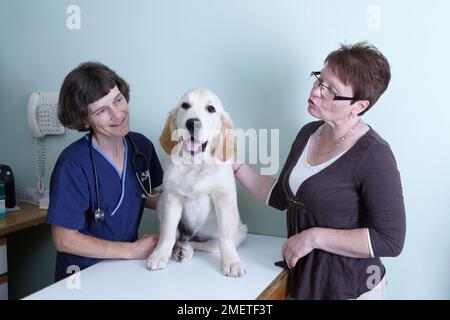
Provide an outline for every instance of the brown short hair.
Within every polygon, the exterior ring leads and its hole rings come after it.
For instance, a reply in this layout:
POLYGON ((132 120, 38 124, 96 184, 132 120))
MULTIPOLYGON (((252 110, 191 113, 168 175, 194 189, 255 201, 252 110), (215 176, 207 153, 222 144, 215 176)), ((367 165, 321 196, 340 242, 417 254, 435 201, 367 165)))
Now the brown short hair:
POLYGON ((73 70, 66 76, 60 89, 59 98, 58 117, 61 123, 66 127, 80 131, 89 131, 84 124, 88 114, 88 105, 100 99, 105 96, 116 86, 124 96, 127 102, 129 101, 129 85, 119 76, 112 70, 103 64, 96 62, 86 62, 81 64, 73 70))
POLYGON ((368 111, 377 101, 387 88, 391 77, 390 68, 388 61, 384 55, 374 46, 366 42, 360 42, 353 45, 344 45, 343 43, 339 49, 330 53, 325 59, 325 63, 335 74, 341 81, 353 88, 355 100, 368 100, 369 104, 367 108, 358 115, 361 115, 368 111))

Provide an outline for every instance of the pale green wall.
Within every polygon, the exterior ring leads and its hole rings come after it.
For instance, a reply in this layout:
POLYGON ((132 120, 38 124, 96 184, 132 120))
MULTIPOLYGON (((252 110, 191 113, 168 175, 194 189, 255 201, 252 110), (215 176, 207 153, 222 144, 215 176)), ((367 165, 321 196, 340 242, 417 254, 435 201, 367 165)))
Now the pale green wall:
MULTIPOLYGON (((450 223, 448 194, 450 143, 450 108, 447 96, 449 67, 448 58, 449 46, 448 41, 450 2, 443 0, 428 1, 294 0, 169 0, 151 1, 87 0, 67 1, 45 0, 0 0, 0 162, 13 166, 17 186, 35 186, 34 145, 26 124, 26 103, 29 93, 36 90, 57 92, 65 75, 79 63, 88 60, 98 60, 112 67, 131 84, 131 107, 132 129, 143 133, 156 142, 168 111, 185 91, 194 87, 208 87, 217 93, 239 128, 280 128, 280 162, 284 161, 294 137, 300 127, 313 119, 306 113, 306 101, 310 87, 309 71, 321 68, 324 57, 342 42, 370 41, 381 49, 389 59, 392 67, 392 82, 387 92, 365 118, 390 144, 396 156, 402 177, 407 213, 407 239, 402 255, 394 259, 384 259, 389 273, 390 298, 450 299, 450 223), (66 7, 75 3, 81 7, 81 30, 66 29, 66 7), (381 9, 380 29, 368 28, 368 6, 374 4, 381 9)), ((53 278, 54 252, 48 226, 40 226, 12 235, 9 239, 10 296, 19 298, 49 284, 53 278)), ((241 213, 251 232, 285 236, 285 215, 255 202, 245 191, 239 188, 239 204, 241 213)), ((48 137, 46 183, 61 148, 60 137, 48 137)), ((148 232, 156 229, 156 219, 149 213, 144 218, 141 232, 148 232)), ((62 138, 65 147, 80 135, 75 132, 69 132, 62 138)))

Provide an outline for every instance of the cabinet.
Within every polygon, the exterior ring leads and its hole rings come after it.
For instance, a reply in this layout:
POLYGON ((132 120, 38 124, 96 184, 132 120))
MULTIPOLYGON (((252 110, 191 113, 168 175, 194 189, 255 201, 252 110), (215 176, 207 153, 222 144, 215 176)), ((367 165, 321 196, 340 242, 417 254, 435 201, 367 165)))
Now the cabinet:
POLYGON ((17 204, 21 207, 21 211, 12 212, 8 212, 5 217, 0 218, 0 300, 8 300, 8 278, 7 274, 8 270, 7 265, 7 242, 6 238, 8 234, 34 226, 44 222, 47 212, 46 210, 41 210, 35 205, 21 202, 17 204))
POLYGON ((7 265, 7 243, 6 238, 0 238, 0 300, 8 300, 8 283, 7 270, 8 272, 7 265))

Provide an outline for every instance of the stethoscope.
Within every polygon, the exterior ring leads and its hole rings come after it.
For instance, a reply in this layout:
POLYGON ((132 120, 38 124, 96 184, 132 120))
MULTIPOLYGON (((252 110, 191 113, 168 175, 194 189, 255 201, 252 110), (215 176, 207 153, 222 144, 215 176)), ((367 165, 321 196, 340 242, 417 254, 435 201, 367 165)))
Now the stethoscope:
MULTIPOLYGON (((144 199, 148 197, 157 197, 160 193, 151 194, 152 187, 151 180, 149 170, 148 168, 143 170, 139 176, 137 168, 137 164, 139 157, 144 164, 144 166, 149 164, 148 160, 145 154, 141 153, 138 149, 135 142, 133 137, 129 133, 126 137, 130 142, 132 146, 133 150, 133 155, 131 161, 138 182, 143 192, 142 196, 140 197, 144 199), (148 191, 144 185, 146 180, 148 185, 148 191)), ((100 222, 105 220, 105 214, 103 209, 101 205, 101 200, 99 190, 98 176, 96 166, 94 155, 92 139, 92 132, 89 138, 89 142, 91 161, 93 166, 95 189, 97 204, 96 208, 94 210, 94 218, 96 223, 100 222)))

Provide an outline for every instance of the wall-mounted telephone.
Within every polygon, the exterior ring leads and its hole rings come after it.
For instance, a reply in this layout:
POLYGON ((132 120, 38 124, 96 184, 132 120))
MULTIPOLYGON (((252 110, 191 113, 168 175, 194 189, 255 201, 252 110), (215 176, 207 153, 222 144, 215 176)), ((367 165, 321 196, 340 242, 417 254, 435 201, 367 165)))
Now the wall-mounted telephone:
POLYGON ((33 137, 38 138, 44 137, 46 135, 59 135, 64 134, 65 130, 63 126, 59 122, 57 113, 58 93, 40 92, 33 92, 30 96, 28 102, 28 122, 31 133, 33 137))
POLYGON ((28 105, 28 124, 32 136, 36 138, 36 162, 37 192, 43 195, 45 191, 44 179, 45 161, 45 143, 43 137, 47 135, 61 135, 65 133, 65 129, 58 120, 58 113, 57 109, 58 101, 58 93, 44 92, 34 92, 29 96, 28 105))

